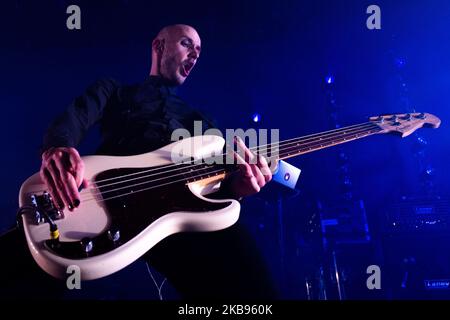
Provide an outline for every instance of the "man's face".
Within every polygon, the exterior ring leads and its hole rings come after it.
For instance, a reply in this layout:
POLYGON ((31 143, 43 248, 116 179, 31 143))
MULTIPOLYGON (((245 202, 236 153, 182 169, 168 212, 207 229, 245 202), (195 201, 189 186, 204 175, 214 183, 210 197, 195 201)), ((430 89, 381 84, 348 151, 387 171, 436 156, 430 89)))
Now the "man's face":
POLYGON ((200 54, 201 46, 201 41, 199 36, 195 29, 187 26, 172 29, 164 41, 164 47, 161 58, 160 72, 162 76, 172 84, 175 85, 181 85, 185 80, 192 70, 200 54))

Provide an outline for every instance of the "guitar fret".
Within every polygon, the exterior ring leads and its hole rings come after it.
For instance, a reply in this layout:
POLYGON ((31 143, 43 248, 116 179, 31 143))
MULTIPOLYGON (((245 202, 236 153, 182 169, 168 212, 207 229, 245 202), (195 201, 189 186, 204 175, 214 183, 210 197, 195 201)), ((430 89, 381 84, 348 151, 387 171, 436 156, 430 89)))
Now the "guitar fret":
POLYGON ((284 159, 290 157, 321 149, 343 143, 347 142, 367 136, 382 131, 378 127, 372 126, 368 128, 366 127, 356 128, 352 131, 347 128, 344 130, 339 130, 332 133, 330 137, 326 137, 314 135, 309 138, 308 137, 302 138, 298 138, 299 142, 283 143, 285 144, 280 143, 280 159, 284 159), (329 140, 328 144, 323 142, 329 140), (300 142, 304 142, 303 144, 300 142))

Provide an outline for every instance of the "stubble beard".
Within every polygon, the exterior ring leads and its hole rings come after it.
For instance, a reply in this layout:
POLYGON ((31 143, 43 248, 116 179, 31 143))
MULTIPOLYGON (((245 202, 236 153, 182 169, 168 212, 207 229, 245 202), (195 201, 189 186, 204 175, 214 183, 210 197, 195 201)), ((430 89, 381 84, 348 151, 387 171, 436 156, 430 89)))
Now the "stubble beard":
POLYGON ((184 82, 185 78, 178 74, 179 65, 176 61, 175 57, 171 56, 173 57, 169 57, 163 61, 162 62, 160 68, 160 73, 163 78, 169 82, 169 84, 174 85, 180 85, 184 82))

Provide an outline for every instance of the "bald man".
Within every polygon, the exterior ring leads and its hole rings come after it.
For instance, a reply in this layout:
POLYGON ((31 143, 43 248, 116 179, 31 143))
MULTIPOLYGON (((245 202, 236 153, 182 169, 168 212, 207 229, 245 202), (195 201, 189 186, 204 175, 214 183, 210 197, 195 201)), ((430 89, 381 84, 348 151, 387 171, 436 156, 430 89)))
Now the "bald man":
POLYGON ((201 49, 201 40, 196 30, 190 26, 184 25, 174 25, 163 28, 152 42, 152 63, 150 76, 159 76, 165 79, 170 83, 175 86, 183 84, 190 72, 194 67, 200 55, 201 49))
MULTIPOLYGON (((201 52, 201 40, 196 30, 191 26, 179 24, 164 27, 152 41, 152 63, 149 77, 141 84, 124 86, 111 79, 101 80, 90 86, 85 94, 75 99, 65 112, 54 121, 48 130, 44 139, 40 174, 59 208, 75 212, 80 204, 79 187, 88 183, 84 178, 84 165, 76 148, 90 127, 96 123, 100 124, 102 140, 96 154, 117 155, 134 155, 152 151, 170 143, 173 130, 183 128, 193 132, 194 121, 199 120, 205 125, 210 123, 201 113, 189 106, 176 95, 176 87, 184 83, 196 64, 201 52)), ((272 298, 273 292, 262 267, 262 261, 255 253, 257 248, 238 224, 223 231, 207 233, 173 235, 160 243, 144 257, 166 276, 184 298, 208 297, 272 298)), ((232 197, 239 198, 256 193, 271 179, 271 173, 264 159, 250 164, 251 152, 239 141, 240 148, 250 156, 240 164, 240 169, 229 177, 223 184, 227 189, 223 192, 232 197)))
MULTIPOLYGON (((123 89, 114 80, 102 80, 87 90, 91 94, 99 98, 93 101, 91 97, 83 96, 72 104, 67 112, 54 123, 47 133, 44 142, 44 151, 42 155, 41 177, 46 183, 57 204, 62 210, 66 207, 72 212, 80 203, 78 189, 80 185, 88 183, 83 179, 84 165, 75 147, 81 140, 88 128, 94 123, 102 121, 103 141, 98 153, 113 155, 131 155, 151 151, 171 142, 170 138, 173 130, 184 127, 192 129, 194 120, 205 120, 199 113, 189 107, 175 95, 175 88, 184 82, 196 64, 201 52, 201 40, 196 30, 189 26, 180 24, 168 26, 162 29, 152 43, 152 63, 149 79, 140 86, 131 89, 133 96, 120 99, 119 94, 129 93, 130 88, 123 89), (149 99, 155 93, 160 93, 164 98, 148 101, 144 107, 139 105, 136 112, 126 104, 126 98, 136 99, 141 98, 149 99), (154 112, 163 111, 159 118, 151 117, 151 121, 158 122, 159 127, 149 125, 145 126, 142 122, 149 119, 147 112, 154 112), (128 119, 128 129, 137 125, 140 129, 124 130, 117 130, 117 126, 123 126, 123 113, 135 119, 135 123, 128 119), (170 119, 170 113, 183 115, 170 119), (104 112, 109 117, 105 120, 101 118, 104 112), (146 139, 149 136, 158 139, 146 139), (118 140, 120 145, 116 146, 118 140)), ((243 163, 240 170, 230 177, 226 184, 234 197, 238 198, 256 193, 271 179, 271 172, 263 157, 259 161, 243 163)), ((241 142, 237 142, 244 152, 251 153, 241 142)))

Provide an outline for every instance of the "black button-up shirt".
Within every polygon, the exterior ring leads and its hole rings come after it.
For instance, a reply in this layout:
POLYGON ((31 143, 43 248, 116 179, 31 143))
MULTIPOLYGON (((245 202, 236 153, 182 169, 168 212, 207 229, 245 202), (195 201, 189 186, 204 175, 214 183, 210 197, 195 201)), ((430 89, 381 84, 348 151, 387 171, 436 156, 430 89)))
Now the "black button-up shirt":
POLYGON ((186 129, 193 135, 193 127, 196 120, 202 121, 204 131, 214 125, 198 111, 193 109, 177 96, 175 88, 166 84, 161 77, 151 76, 144 82, 137 85, 123 86, 111 79, 101 80, 89 87, 85 93, 74 100, 62 115, 56 118, 49 128, 44 138, 42 152, 51 147, 76 147, 80 142, 89 128, 96 123, 100 125, 102 140, 96 154, 115 155, 132 155, 152 151, 170 143, 173 130, 180 128, 186 129))

